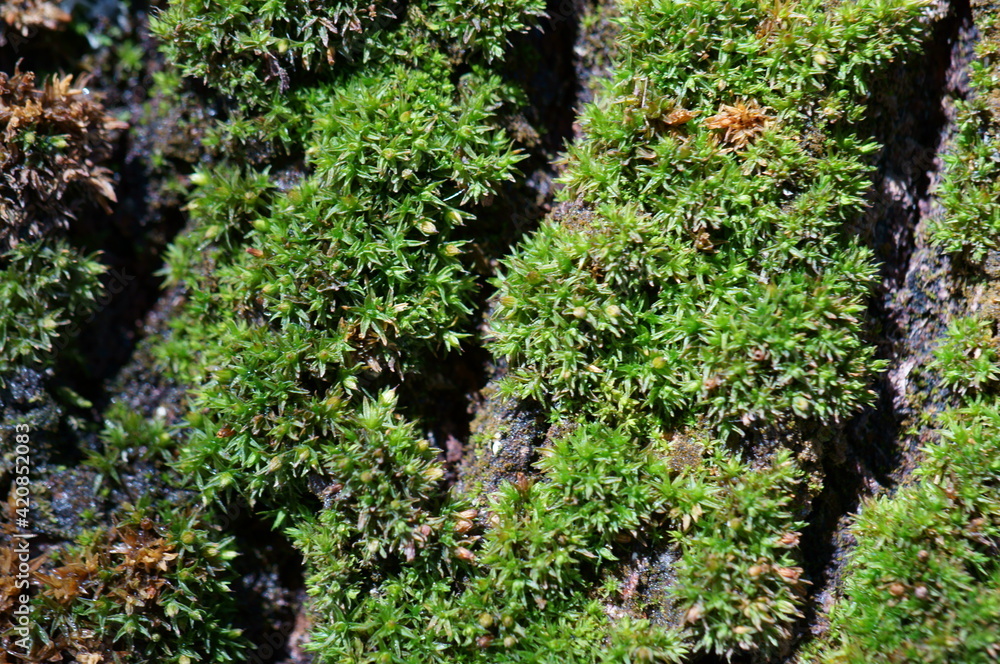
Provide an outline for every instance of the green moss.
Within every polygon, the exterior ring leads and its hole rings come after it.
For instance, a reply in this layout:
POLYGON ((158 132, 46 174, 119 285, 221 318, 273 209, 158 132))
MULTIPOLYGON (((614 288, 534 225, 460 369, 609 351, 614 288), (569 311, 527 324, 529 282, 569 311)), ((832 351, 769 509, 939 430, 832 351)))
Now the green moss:
MULTIPOLYGON (((333 661, 347 652, 359 661, 457 661, 513 662, 542 653, 543 661, 619 661, 622 656, 639 657, 639 661, 677 661, 685 651, 678 633, 652 628, 645 621, 626 621, 610 626, 598 602, 586 598, 587 571, 614 557, 610 547, 616 536, 647 523, 663 505, 663 497, 650 480, 667 472, 651 452, 635 455, 634 444, 626 435, 598 427, 581 428, 558 442, 540 466, 547 482, 522 481, 502 487, 490 507, 489 530, 481 536, 477 511, 447 500, 439 511, 445 519, 429 520, 412 531, 420 536, 421 544, 406 555, 407 565, 400 571, 382 576, 359 565, 381 564, 376 569, 392 569, 374 556, 360 556, 349 544, 356 540, 352 503, 363 500, 381 513, 388 510, 393 492, 384 495, 378 485, 391 486, 390 478, 371 473, 365 494, 340 488, 330 499, 334 509, 323 512, 318 525, 293 530, 315 575, 309 580, 316 596, 313 607, 323 618, 312 643, 323 661, 333 661), (580 471, 595 463, 604 473, 589 475, 580 471), (347 507, 350 511, 342 521, 333 516, 347 507), (612 645, 610 652, 603 650, 607 638, 612 645)), ((361 551, 386 556, 369 542, 361 551)))
POLYGON ((872 252, 843 228, 862 215, 876 146, 855 127, 865 113, 866 80, 879 66, 918 42, 922 2, 780 3, 695 1, 623 3, 617 75, 584 114, 585 138, 570 150, 564 177, 564 206, 504 262, 492 325, 494 351, 511 359, 508 393, 537 398, 564 427, 552 434, 539 462, 485 496, 446 491, 438 451, 422 438, 421 375, 473 341, 477 282, 467 244, 483 202, 515 177, 520 154, 501 120, 523 97, 499 72, 504 43, 539 11, 536 3, 411 3, 386 25, 378 19, 396 6, 376 5, 347 40, 323 47, 357 56, 351 64, 325 59, 318 24, 350 19, 347 4, 318 9, 268 5, 255 23, 221 5, 173 4, 156 29, 174 40, 167 52, 187 72, 236 97, 235 111, 216 133, 217 141, 276 143, 306 166, 282 172, 254 161, 196 173, 190 227, 169 252, 167 274, 187 297, 161 355, 181 377, 196 383, 180 470, 194 480, 206 501, 237 490, 276 516, 305 556, 312 615, 310 648, 320 662, 680 661, 690 652, 774 651, 787 642, 803 601, 797 550, 802 474, 786 449, 752 466, 727 447, 754 423, 840 422, 870 401, 869 380, 884 367, 864 338, 864 302, 875 273, 872 252), (616 587, 597 590, 594 582, 628 554, 629 539, 671 549, 679 560, 671 596, 683 621, 654 626, 642 616, 610 617, 616 587), (684 425, 704 433, 703 445, 679 462, 663 440, 684 425))
POLYGON ((950 252, 962 252, 975 261, 983 260, 988 250, 999 247, 997 239, 1000 227, 1000 161, 997 157, 998 142, 997 131, 1000 126, 1000 88, 995 75, 996 59, 1000 52, 1000 12, 989 2, 972 2, 976 25, 981 35, 976 47, 976 58, 970 66, 969 77, 971 92, 969 98, 955 101, 958 117, 954 141, 945 157, 945 170, 937 192, 944 209, 940 216, 932 221, 929 228, 933 242, 950 252))
MULTIPOLYGON (((847 418, 870 400, 869 380, 885 367, 863 335, 864 301, 876 271, 871 250, 843 228, 863 214, 875 145, 858 130, 867 94, 864 81, 883 62, 909 46, 920 29, 921 3, 841 3, 824 10, 822 3, 773 3, 626 3, 616 77, 583 113, 584 139, 572 147, 566 161, 562 207, 503 264, 495 312, 491 319, 492 349, 510 361, 505 393, 539 400, 559 416, 603 419, 640 437, 690 424, 725 437, 753 426, 808 420, 833 423, 847 418)), ((804 597, 797 547, 802 507, 796 503, 802 476, 787 450, 780 450, 766 468, 754 470, 714 451, 719 444, 710 442, 706 459, 687 468, 662 508, 674 524, 680 560, 671 594, 680 607, 686 635, 695 649, 729 656, 744 650, 774 651, 788 643, 804 597)), ((575 472, 597 478, 608 476, 581 462, 575 472)), ((627 514, 630 493, 616 506, 627 514)), ((574 516, 588 509, 559 506, 574 516)), ((600 524, 600 512, 582 518, 600 524)))
POLYGON ((944 340, 934 351, 934 359, 929 368, 940 374, 944 384, 962 394, 983 389, 1000 378, 1000 368, 993 332, 993 321, 976 317, 966 317, 951 321, 944 340))
POLYGON ((61 241, 21 243, 0 257, 0 300, 4 305, 0 310, 0 376, 24 365, 51 366, 55 360, 56 351, 70 339, 59 337, 71 323, 78 323, 94 306, 103 290, 99 278, 106 268, 97 262, 97 255, 84 255, 61 241))
POLYGON ((696 503, 690 497, 704 495, 705 489, 691 486, 677 496, 674 509, 681 514, 679 530, 674 535, 683 555, 678 565, 675 595, 685 612, 684 622, 688 623, 698 648, 731 657, 736 652, 776 649, 792 637, 791 626, 800 615, 804 592, 803 570, 797 566, 799 529, 806 524, 795 519, 793 498, 802 475, 786 451, 782 451, 769 468, 755 471, 734 460, 716 460, 717 473, 711 480, 701 479, 711 491, 710 498, 696 503))
POLYGON ((252 497, 321 469, 318 445, 350 430, 364 403, 424 365, 427 360, 459 347, 473 298, 473 279, 462 258, 464 244, 455 238, 456 230, 470 215, 467 203, 479 200, 509 178, 518 159, 504 133, 489 123, 503 95, 499 79, 474 71, 461 78, 455 87, 435 93, 436 75, 395 68, 376 77, 362 78, 336 90, 315 92, 315 130, 308 153, 316 172, 280 201, 264 203, 265 176, 207 176, 191 204, 197 225, 169 252, 171 277, 193 286, 190 303, 163 355, 179 367, 183 358, 198 358, 190 367, 216 366, 195 407, 209 406, 210 417, 199 417, 188 467, 214 486, 226 486, 232 479, 222 471, 246 472, 252 497), (235 243, 245 236, 245 252, 235 243))
MULTIPOLYGON (((994 388, 1000 371, 994 337, 996 310, 987 306, 988 315, 965 316, 952 321, 928 369, 961 398, 961 404, 934 415, 923 415, 928 427, 919 463, 911 478, 893 493, 865 502, 850 532, 857 544, 846 560, 842 595, 830 610, 830 627, 825 637, 809 645, 798 661, 846 663, 880 661, 907 662, 994 662, 1000 654, 1000 628, 995 617, 1000 614, 1000 568, 996 554, 1000 533, 1000 407, 994 388)), ((985 244, 974 251, 986 251, 985 244)))
MULTIPOLYGON (((146 418, 119 402, 111 405, 104 413, 105 425, 100 435, 101 443, 100 449, 89 453, 84 463, 98 471, 97 483, 101 487, 101 491, 106 494, 113 488, 120 488, 122 483, 121 470, 139 464, 148 465, 163 473, 176 454, 177 442, 162 420, 146 418)), ((172 479, 175 485, 181 484, 175 475, 172 479)))
POLYGON ((919 28, 919 3, 843 3, 823 14, 820 3, 798 3, 793 14, 771 13, 756 2, 629 4, 623 20, 621 68, 603 96, 583 112, 586 139, 571 147, 562 198, 579 201, 559 220, 549 221, 506 261, 494 320, 494 350, 513 364, 508 390, 541 400, 562 411, 586 412, 610 419, 651 411, 664 422, 686 412, 707 412, 717 422, 795 417, 840 421, 872 398, 866 386, 872 373, 885 368, 863 340, 860 318, 875 269, 870 249, 839 229, 862 212, 870 169, 864 157, 878 149, 850 124, 864 114, 865 76, 905 45, 919 28))
POLYGON ((234 3, 212 0, 171 2, 169 8, 152 22, 152 30, 161 38, 166 55, 179 66, 186 76, 198 77, 224 93, 252 106, 261 105, 290 89, 295 74, 328 72, 378 60, 418 58, 430 45, 443 45, 464 60, 469 52, 481 53, 488 61, 501 58, 510 33, 524 30, 526 18, 540 15, 543 4, 535 0, 477 2, 473 5, 453 0, 414 2, 336 2, 320 6, 303 1, 234 3))
POLYGON ((151 28, 162 40, 167 56, 180 66, 184 75, 200 78, 218 88, 223 93, 256 100, 266 88, 288 90, 290 74, 299 70, 310 71, 343 58, 364 57, 364 53, 355 53, 355 49, 364 49, 372 31, 387 27, 400 7, 396 2, 357 3, 338 2, 317 6, 309 2, 254 2, 249 4, 213 1, 190 1, 172 2, 166 11, 152 21, 151 28))
MULTIPOLYGON (((179 466, 196 480, 206 499, 233 487, 295 526, 290 532, 308 561, 314 617, 311 645, 320 661, 443 661, 449 652, 482 653, 482 610, 455 602, 454 590, 471 566, 476 541, 467 504, 444 496, 437 453, 399 411, 395 389, 407 390, 416 373, 455 349, 467 338, 476 294, 459 226, 474 218, 476 205, 512 177, 520 157, 497 119, 502 109, 518 101, 519 94, 485 63, 497 55, 508 30, 518 30, 537 9, 536 4, 484 4, 471 10, 456 3, 422 7, 415 2, 390 37, 405 45, 405 57, 356 65, 309 88, 299 87, 287 108, 303 113, 284 134, 307 159, 308 173, 279 195, 268 183, 268 171, 227 170, 196 174, 191 227, 170 251, 168 276, 188 289, 188 301, 160 355, 180 373, 199 382, 189 419, 194 431, 179 466), (323 510, 312 514, 309 492, 321 499, 323 510)), ((221 129, 220 136, 250 136, 256 130, 243 114, 221 129)), ((253 88, 242 100, 253 105, 253 88)))
POLYGON ((976 400, 961 408, 948 411, 939 418, 939 439, 925 448, 925 461, 916 472, 916 481, 894 494, 867 503, 852 530, 859 544, 845 567, 845 596, 831 612, 831 646, 819 653, 821 661, 844 662, 899 661, 912 662, 993 662, 1000 651, 1000 632, 996 620, 1000 606, 1000 573, 994 548, 1000 533, 1000 411, 992 400, 976 400))
POLYGON ((57 553, 54 561, 43 566, 36 577, 41 590, 32 598, 32 648, 28 661, 44 661, 65 652, 81 661, 138 662, 168 662, 180 664, 197 661, 234 662, 246 644, 239 632, 229 624, 235 608, 227 582, 232 576, 228 561, 236 556, 230 539, 223 539, 206 529, 197 510, 164 506, 160 511, 141 508, 121 515, 115 527, 90 530, 79 537, 76 543, 57 553))
MULTIPOLYGON (((5 175, 0 185, 0 379, 18 367, 49 368, 54 364, 57 352, 70 342, 87 314, 92 312, 104 290, 99 279, 105 270, 95 254, 84 254, 60 238, 78 216, 100 207, 109 212, 109 203, 116 201, 113 172, 103 164, 111 157, 114 134, 127 126, 106 113, 102 105, 86 91, 74 88, 73 76, 52 77, 37 87, 34 73, 15 70, 13 74, 0 73, 0 120, 5 128, 0 140, 0 167, 5 175)), ((17 18, 33 26, 47 15, 70 18, 46 3, 28 3, 18 8, 26 14, 17 18)), ((14 8, 9 8, 9 22, 16 24, 14 8)))

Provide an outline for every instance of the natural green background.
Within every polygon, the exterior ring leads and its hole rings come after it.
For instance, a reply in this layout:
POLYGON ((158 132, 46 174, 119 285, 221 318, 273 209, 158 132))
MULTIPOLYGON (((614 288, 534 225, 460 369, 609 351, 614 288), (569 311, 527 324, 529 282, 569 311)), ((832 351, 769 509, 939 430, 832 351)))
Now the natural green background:
MULTIPOLYGON (((153 10, 149 26, 163 57, 141 109, 122 119, 59 80, 0 74, 0 217, 0 364, 4 453, 0 484, 13 482, 13 426, 28 422, 48 444, 33 480, 54 486, 32 517, 55 523, 60 477, 83 477, 102 509, 79 510, 72 529, 47 531, 46 556, 37 559, 32 606, 32 663, 62 655, 80 662, 243 662, 259 651, 240 628, 234 586, 243 549, 222 514, 237 503, 289 540, 302 558, 308 625, 304 648, 316 662, 643 662, 647 661, 990 662, 1000 657, 1000 417, 992 261, 996 256, 997 125, 995 55, 1000 13, 990 2, 972 3, 980 33, 968 99, 960 100, 928 234, 984 305, 953 320, 918 375, 949 407, 929 408, 916 419, 924 444, 900 486, 864 500, 846 530, 854 544, 838 558, 828 606, 818 607, 804 538, 829 464, 848 421, 876 401, 875 382, 888 367, 868 305, 880 270, 867 222, 881 146, 872 127, 874 90, 891 63, 922 58, 933 34, 932 2, 920 0, 628 0, 580 5, 579 31, 612 33, 601 54, 612 70, 577 116, 579 134, 560 157, 554 210, 518 237, 510 218, 540 153, 532 137, 533 84, 523 72, 542 21, 571 20, 538 0, 326 3, 243 0, 179 0, 153 10), (162 288, 172 305, 136 350, 161 379, 179 387, 180 420, 136 412, 121 400, 97 408, 58 377, 88 370, 73 331, 95 310, 108 283, 102 254, 80 240, 80 218, 108 206, 113 142, 127 119, 133 127, 169 127, 179 144, 147 155, 162 195, 184 205, 185 225, 163 250, 162 288), (485 366, 461 465, 443 458, 440 371, 478 361, 485 366), (525 444, 531 461, 514 469, 501 463, 525 444)), ((42 3, 6 2, 9 35, 41 14, 71 26, 123 71, 144 68, 142 48, 88 14, 59 17, 42 3)), ((13 608, 11 522, 0 539, 0 614, 13 608)), ((8 618, 0 618, 5 661, 21 661, 8 618)))

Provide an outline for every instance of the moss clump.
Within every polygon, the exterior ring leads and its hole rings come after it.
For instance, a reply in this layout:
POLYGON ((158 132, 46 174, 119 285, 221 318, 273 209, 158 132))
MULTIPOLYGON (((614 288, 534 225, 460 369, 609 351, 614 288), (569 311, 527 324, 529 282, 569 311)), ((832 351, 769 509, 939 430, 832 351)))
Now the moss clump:
MULTIPOLYGON (((207 499, 233 487, 283 520, 294 516, 292 535, 310 565, 309 593, 315 596, 311 647, 320 661, 383 661, 395 651, 397 661, 443 661, 449 652, 480 653, 478 615, 450 603, 477 546, 468 505, 445 497, 437 454, 397 403, 397 393, 414 394, 416 373, 457 349, 468 335, 476 290, 461 227, 475 219, 478 204, 514 177, 520 156, 498 117, 521 96, 489 63, 492 28, 522 30, 539 3, 485 4, 470 9, 455 3, 412 3, 387 39, 395 40, 401 56, 376 58, 319 77, 312 86, 292 89, 286 108, 296 117, 280 131, 289 150, 305 156, 307 171, 284 181, 264 168, 223 168, 196 174, 191 226, 168 254, 168 277, 186 288, 187 300, 161 356, 197 384, 189 420, 193 430, 179 466, 193 477, 207 499), (311 492, 323 502, 317 515, 311 492)), ((272 126, 259 130, 249 110, 220 128, 220 135, 267 136, 272 126)), ((239 100, 253 107, 254 88, 239 100)))
MULTIPOLYGON (((33 579, 39 590, 33 594, 30 617, 32 649, 26 651, 17 645, 3 619, 5 651, 20 661, 41 662, 67 655, 86 662, 168 662, 180 664, 202 660, 217 662, 234 661, 244 644, 239 632, 225 622, 234 610, 227 583, 231 574, 228 561, 236 555, 229 540, 218 540, 203 529, 197 512, 186 508, 171 514, 140 509, 127 514, 113 527, 92 529, 80 536, 76 543, 33 563, 33 579)), ((0 565, 15 559, 12 546, 0 550, 0 565)), ((15 589, 0 589, 0 604, 11 602, 15 589)))
POLYGON ((845 596, 831 614, 831 644, 817 657, 824 662, 869 662, 876 660, 915 662, 994 662, 1000 654, 1000 629, 995 618, 1000 612, 1000 573, 995 550, 1000 533, 1000 412, 994 399, 980 399, 939 416, 939 440, 924 448, 925 460, 915 474, 915 483, 865 505, 853 530, 858 543, 845 568, 845 596))
POLYGON ((865 114, 865 79, 879 64, 911 43, 920 29, 920 2, 846 2, 821 12, 821 3, 761 5, 757 2, 654 2, 629 5, 623 19, 621 67, 601 98, 583 112, 584 140, 571 147, 562 198, 575 202, 561 218, 549 221, 504 263, 497 309, 491 323, 495 336, 492 349, 512 362, 507 390, 536 398, 564 412, 586 412, 612 420, 652 414, 664 422, 688 413, 707 413, 714 421, 750 423, 792 417, 839 421, 870 400, 869 377, 884 367, 863 339, 861 314, 875 272, 872 252, 842 228, 862 213, 871 170, 866 157, 879 147, 859 134, 854 123, 865 114))
MULTIPOLYGON (((996 308, 988 304, 989 317, 969 316, 952 321, 930 367, 953 392, 963 396, 962 405, 934 417, 935 438, 923 448, 923 458, 910 484, 864 505, 853 532, 858 543, 845 568, 844 596, 831 611, 831 630, 826 640, 807 654, 823 662, 913 661, 926 662, 994 662, 1000 655, 1000 633, 995 616, 1000 615, 1000 570, 995 553, 1000 536, 1000 409, 995 388, 1000 371, 995 343, 996 308)), ((1000 45, 1000 12, 993 3, 976 0, 970 3, 980 37, 970 69, 971 96, 958 102, 957 134, 945 158, 946 168, 937 192, 944 210, 930 225, 931 239, 937 246, 978 263, 995 254, 1000 218, 998 203, 997 129, 1000 122, 1000 95, 995 74, 1000 45)))
POLYGON ((971 391, 980 391, 1000 378, 1000 367, 993 330, 993 324, 990 320, 977 317, 965 317, 952 321, 941 344, 935 350, 930 369, 941 375, 944 384, 962 394, 971 391))
POLYGON ((1000 369, 993 332, 997 321, 995 310, 990 317, 966 316, 952 321, 928 369, 961 398, 961 404, 937 414, 923 414, 929 441, 921 449, 920 462, 908 482, 892 493, 864 503, 850 533, 858 544, 849 554, 843 570, 843 592, 830 611, 828 634, 805 649, 797 661, 852 663, 879 661, 943 663, 957 661, 975 663, 996 661, 1000 653, 1000 567, 996 553, 1000 533, 1000 407, 995 388, 1000 369))
POLYGON ((94 307, 102 288, 99 277, 106 270, 97 260, 97 255, 85 255, 70 247, 63 241, 21 243, 0 257, 0 301, 4 305, 0 311, 0 376, 20 366, 34 365, 49 366, 54 362, 60 333, 70 324, 80 319, 94 307))
POLYGON ((101 164, 110 157, 113 132, 126 126, 105 113, 102 106, 73 85, 72 77, 52 78, 40 89, 36 87, 34 74, 16 71, 12 76, 0 72, 0 126, 4 130, 0 140, 0 222, 0 250, 6 249, 25 239, 38 239, 54 228, 67 228, 70 221, 83 209, 86 202, 96 203, 108 211, 108 203, 116 201, 112 172, 101 164))
MULTIPOLYGON (((209 177, 194 210, 204 231, 193 231, 199 243, 223 245, 213 256, 218 266, 209 281, 216 289, 198 288, 192 293, 188 319, 181 322, 173 346, 180 357, 199 347, 218 368, 201 392, 196 410, 211 403, 210 416, 196 419, 197 430, 186 462, 205 487, 229 483, 229 473, 238 473, 237 483, 257 499, 277 487, 289 489, 322 467, 320 446, 352 429, 363 405, 434 357, 458 347, 464 335, 461 326, 471 310, 473 283, 455 230, 470 216, 466 205, 483 197, 509 178, 518 159, 504 133, 489 123, 503 91, 498 78, 471 71, 451 90, 432 91, 440 76, 396 68, 316 95, 316 127, 308 153, 317 172, 265 212, 256 201, 265 200, 263 179, 209 177), (239 234, 224 235, 238 221, 246 250, 238 253, 224 246, 239 234), (236 312, 236 324, 221 312, 236 312)), ((170 255, 178 278, 187 265, 201 265, 201 258, 180 246, 170 255)))
MULTIPOLYGON (((610 626, 599 602, 586 596, 587 576, 604 560, 613 559, 612 547, 616 537, 641 528, 660 512, 666 497, 653 480, 668 476, 664 466, 650 451, 638 452, 632 440, 621 432, 596 426, 578 429, 557 442, 539 467, 546 481, 506 483, 494 496, 487 515, 445 499, 438 511, 443 517, 416 530, 425 542, 398 572, 385 558, 373 557, 359 568, 359 551, 351 545, 355 519, 350 512, 343 513, 338 493, 317 524, 294 531, 315 574, 309 584, 315 591, 314 610, 324 618, 313 634, 321 661, 333 661, 347 651, 359 661, 514 662, 536 655, 543 661, 620 661, 624 657, 676 662, 686 651, 677 633, 653 628, 645 621, 626 621, 610 626), (599 474, 582 473, 584 467, 603 471, 599 474), (483 521, 491 527, 482 535, 483 521)), ((375 488, 392 480, 374 476, 366 494, 382 494, 375 488)), ((344 505, 362 499, 362 494, 347 494, 344 505)))
POLYGON ((186 76, 199 77, 223 93, 253 106, 290 89, 292 76, 299 72, 326 72, 343 63, 349 66, 380 59, 404 59, 417 55, 423 44, 442 44, 464 60, 470 50, 481 52, 488 60, 500 59, 510 33, 523 29, 527 17, 541 14, 541 4, 535 0, 477 2, 471 5, 455 0, 409 3, 391 1, 318 3, 299 0, 278 3, 258 1, 246 4, 209 0, 186 0, 171 3, 168 9, 151 23, 154 31, 164 42, 164 50, 186 76))
POLYGON ((712 489, 711 500, 684 506, 685 494, 678 497, 681 530, 674 535, 683 555, 678 565, 675 596, 685 611, 684 623, 688 624, 698 649, 730 657, 740 651, 773 650, 792 639, 791 624, 800 617, 805 585, 802 568, 797 566, 798 530, 806 524, 796 520, 794 498, 802 474, 786 451, 782 451, 770 467, 755 471, 732 459, 716 460, 717 475, 709 479, 703 476, 701 482, 712 489))
MULTIPOLYGON (((712 438, 751 444, 751 428, 843 421, 871 399, 868 383, 884 366, 864 337, 865 298, 876 272, 872 252, 848 227, 863 215, 876 145, 857 126, 866 113, 866 80, 884 62, 915 43, 921 28, 921 2, 798 3, 794 5, 749 2, 627 3, 623 9, 619 68, 614 79, 582 115, 585 138, 569 150, 562 207, 503 264, 491 327, 493 350, 511 362, 504 392, 540 401, 561 417, 598 419, 621 427, 639 439, 690 426, 708 433, 705 459, 696 459, 691 484, 681 485, 664 505, 679 531, 673 544, 681 554, 671 595, 680 607, 683 630, 694 650, 730 656, 743 651, 773 652, 788 643, 804 600, 802 570, 797 565, 801 472, 784 448, 760 468, 754 470, 730 458, 712 438)), ((587 508, 571 502, 558 509, 586 515, 587 508)), ((605 476, 584 463, 577 472, 605 476)))
POLYGON ((372 32, 386 28, 395 19, 401 5, 394 1, 366 3, 345 2, 317 3, 308 1, 235 3, 212 0, 172 2, 163 14, 153 19, 151 27, 162 41, 168 57, 179 65, 184 75, 202 79, 224 93, 254 100, 268 88, 282 92, 288 90, 292 73, 333 65, 338 59, 354 60, 363 56, 372 32))

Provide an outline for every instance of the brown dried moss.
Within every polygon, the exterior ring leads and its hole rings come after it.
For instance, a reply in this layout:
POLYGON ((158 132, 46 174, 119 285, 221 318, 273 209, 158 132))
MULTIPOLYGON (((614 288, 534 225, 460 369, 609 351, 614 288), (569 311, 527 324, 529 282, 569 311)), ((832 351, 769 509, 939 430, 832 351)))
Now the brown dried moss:
POLYGON ((753 99, 748 102, 738 101, 733 106, 722 105, 718 113, 706 120, 706 126, 711 129, 724 131, 721 141, 731 148, 740 149, 753 142, 766 128, 772 118, 766 114, 766 108, 761 106, 753 99))
POLYGON ((41 237, 55 227, 65 228, 82 211, 96 203, 108 211, 108 203, 116 201, 111 170, 100 164, 111 157, 113 133, 128 126, 106 113, 102 105, 84 92, 82 79, 74 86, 72 77, 53 77, 40 88, 36 87, 34 73, 15 71, 12 76, 0 73, 0 218, 0 250, 6 250, 24 239, 41 237))
MULTIPOLYGON (((78 662, 121 661, 123 642, 117 629, 95 630, 101 611, 117 616, 111 622, 120 622, 130 633, 140 622, 127 619, 135 613, 144 613, 147 629, 159 625, 171 611, 164 612, 159 595, 177 581, 176 559, 179 555, 174 544, 159 534, 156 525, 147 519, 136 525, 121 524, 96 534, 88 545, 57 554, 58 562, 46 553, 31 560, 32 595, 41 595, 43 610, 36 601, 32 611, 32 622, 45 615, 42 627, 48 638, 34 639, 27 661, 36 662, 60 660, 68 655, 78 662), (80 599, 96 609, 81 611, 80 599)), ((7 636, 13 624, 9 618, 0 621, 0 632, 5 634, 0 651, 0 664, 10 661, 26 661, 23 654, 7 636)), ((12 578, 17 559, 13 547, 0 548, 0 575, 12 578)), ((0 613, 13 604, 13 583, 9 589, 0 582, 0 613)), ((141 635, 149 638, 153 633, 141 635)))
MULTIPOLYGON (((24 37, 31 37, 37 29, 58 30, 64 28, 72 18, 56 4, 40 0, 8 0, 0 3, 0 18, 14 31, 24 37)), ((0 31, 0 46, 5 43, 2 31, 0 31)))

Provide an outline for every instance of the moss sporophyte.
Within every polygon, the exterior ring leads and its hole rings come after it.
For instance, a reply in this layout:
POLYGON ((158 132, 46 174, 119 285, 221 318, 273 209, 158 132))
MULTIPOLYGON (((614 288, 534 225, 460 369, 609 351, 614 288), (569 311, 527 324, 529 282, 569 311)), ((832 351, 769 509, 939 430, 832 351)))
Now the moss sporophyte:
MULTIPOLYGON (((580 112, 580 137, 565 149, 555 209, 513 244, 504 202, 525 191, 538 140, 529 77, 521 74, 546 6, 539 0, 334 3, 176 0, 150 20, 172 69, 157 78, 164 99, 181 100, 185 76, 222 113, 198 127, 205 152, 175 184, 186 193, 187 226, 166 248, 162 275, 172 298, 167 325, 143 343, 172 384, 188 386, 183 423, 108 406, 83 455, 97 495, 127 495, 140 467, 156 477, 152 491, 83 529, 40 566, 31 610, 39 626, 35 662, 68 653, 81 661, 244 661, 253 637, 238 630, 232 582, 238 543, 219 528, 219 505, 241 499, 290 540, 304 561, 309 651, 316 662, 624 662, 784 656, 797 641, 811 583, 800 541, 824 478, 823 444, 834 430, 874 401, 872 382, 883 370, 866 317, 877 268, 872 249, 850 229, 864 213, 879 145, 865 130, 871 83, 887 63, 919 48, 929 32, 924 0, 819 1, 651 0, 618 2, 613 73, 580 112), (451 421, 443 397, 482 387, 446 374, 482 362, 486 348, 496 370, 460 464, 446 456, 451 421)), ((940 433, 913 485, 865 507, 853 531, 858 539, 828 635, 809 646, 817 661, 862 661, 948 651, 940 624, 977 631, 964 661, 986 661, 998 641, 985 616, 996 609, 998 571, 988 554, 999 535, 996 470, 972 460, 997 441, 991 387, 997 378, 992 322, 960 319, 938 352, 946 383, 970 401, 940 416, 940 433), (974 605, 957 606, 958 588, 986 588, 974 605)), ((45 350, 93 307, 107 266, 71 243, 72 205, 49 206, 63 195, 100 207, 116 199, 102 156, 119 124, 57 77, 41 92, 19 72, 4 84, 43 114, 8 122, 5 150, 30 168, 72 168, 55 192, 36 186, 0 192, 12 218, 1 266, 3 375, 46 370, 45 350)), ((977 248, 958 223, 947 222, 956 246, 977 248)))

